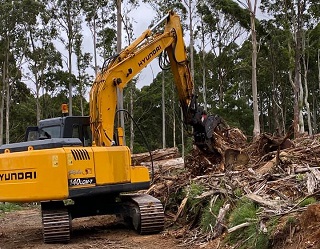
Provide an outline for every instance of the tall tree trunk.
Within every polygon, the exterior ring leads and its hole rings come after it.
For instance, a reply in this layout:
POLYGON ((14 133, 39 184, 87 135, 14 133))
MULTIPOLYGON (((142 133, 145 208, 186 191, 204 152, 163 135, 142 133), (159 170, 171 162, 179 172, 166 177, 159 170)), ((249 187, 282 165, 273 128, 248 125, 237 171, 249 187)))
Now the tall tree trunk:
POLYGON ((318 133, 317 115, 317 95, 316 97, 313 93, 312 96, 312 108, 313 106, 312 115, 313 113, 312 119, 313 131, 315 134, 318 133))
POLYGON ((190 64, 191 76, 194 82, 194 50, 193 52, 194 44, 194 36, 193 32, 192 11, 192 0, 189 0, 189 3, 187 4, 188 8, 189 16, 190 24, 189 22, 190 39, 190 64))
POLYGON ((73 115, 72 100, 72 87, 73 89, 72 82, 72 44, 73 30, 71 16, 71 11, 70 0, 67 1, 69 2, 67 2, 69 6, 67 12, 68 10, 68 18, 67 16, 68 22, 67 21, 68 29, 68 59, 69 77, 69 115, 71 116, 73 115))
MULTIPOLYGON (((206 71, 205 64, 206 66, 205 58, 206 54, 205 49, 205 38, 204 29, 203 20, 201 23, 201 29, 202 33, 201 35, 202 53, 202 78, 203 90, 203 94, 204 110, 207 111, 207 107, 206 90, 206 71)), ((201 20, 203 17, 204 16, 201 16, 201 20)))
POLYGON ((181 142, 182 146, 182 150, 181 154, 183 159, 185 155, 185 151, 184 138, 184 124, 183 119, 184 121, 183 112, 182 108, 180 108, 181 112, 181 142))
MULTIPOLYGON (((119 53, 121 52, 122 38, 121 39, 122 33, 122 28, 121 9, 121 0, 117 0, 117 52, 119 53)), ((123 92, 118 86, 117 88, 117 94, 118 98, 117 103, 117 108, 118 110, 122 110, 123 108, 123 92)), ((123 136, 124 134, 123 140, 124 146, 125 144, 125 137, 124 118, 124 113, 121 111, 120 113, 119 111, 118 126, 122 127, 123 131, 123 136)))
POLYGON ((175 95, 174 86, 172 83, 172 107, 173 123, 173 147, 176 147, 176 125, 175 110, 175 95))
POLYGON ((7 75, 5 85, 6 83, 6 144, 9 144, 10 140, 10 132, 9 134, 10 128, 9 116, 10 104, 10 88, 9 77, 8 66, 6 69, 7 73, 5 74, 7 75))
MULTIPOLYGON (((94 62, 94 69, 96 77, 98 73, 98 67, 99 69, 97 62, 97 49, 96 44, 97 40, 96 35, 97 35, 96 28, 96 18, 93 18, 93 46, 94 52, 93 50, 94 62)), ((94 2, 94 6, 96 6, 97 6, 96 4, 96 0, 94 2)), ((95 14, 97 11, 96 7, 95 8, 95 14)))
POLYGON ((5 60, 3 64, 2 82, 2 88, 1 101, 0 118, 0 145, 4 144, 3 143, 3 139, 4 123, 4 112, 5 96, 5 90, 6 74, 7 60, 5 60))
MULTIPOLYGON (((298 108, 298 98, 296 92, 295 85, 292 75, 293 77, 293 70, 291 66, 289 66, 288 75, 289 81, 292 87, 294 95, 294 116, 292 125, 293 127, 294 132, 294 136, 296 137, 298 133, 299 125, 298 114, 299 112, 297 106, 298 108)), ((292 50, 290 42, 288 42, 288 54, 290 55, 292 52, 292 50)), ((292 61, 292 59, 290 56, 290 60, 289 64, 291 65, 292 61)))
POLYGON ((256 67, 257 63, 257 42, 255 24, 256 9, 257 5, 257 0, 255 0, 254 5, 252 7, 251 0, 247 0, 248 6, 251 13, 250 17, 251 21, 251 26, 252 46, 252 83, 253 103, 253 111, 254 121, 253 138, 256 139, 260 134, 260 130, 259 113, 258 104, 257 83, 256 67))
POLYGON ((318 49, 318 77, 319 91, 320 89, 320 49, 318 49))
POLYGON ((295 46, 295 63, 294 86, 294 137, 298 137, 300 133, 304 132, 304 125, 302 113, 303 97, 303 90, 301 80, 301 65, 300 61, 301 57, 301 38, 302 22, 301 17, 302 11, 301 6, 301 2, 302 1, 298 0, 297 5, 298 8, 297 13, 297 19, 294 25, 295 26, 294 30, 295 46))
MULTIPOLYGON (((6 135, 6 144, 10 143, 9 142, 9 117, 10 99, 10 95, 9 76, 9 52, 10 46, 9 37, 7 37, 7 44, 5 58, 5 65, 6 63, 5 70, 5 81, 3 82, 4 86, 3 88, 5 93, 6 93, 5 98, 6 96, 6 114, 5 118, 6 122, 6 127, 5 131, 6 135)), ((4 99, 4 96, 3 97, 4 99)))
POLYGON ((38 125, 41 118, 40 115, 40 84, 36 73, 35 75, 35 79, 36 95, 36 113, 37 123, 38 125))
POLYGON ((162 70, 162 147, 165 148, 166 148, 166 130, 165 123, 166 125, 165 118, 165 81, 164 70, 162 70))
MULTIPOLYGON (((131 118, 130 127, 130 147, 131 153, 133 153, 134 145, 134 124, 132 119, 131 118)), ((134 114, 133 109, 134 109, 133 92, 134 84, 132 84, 130 90, 130 114, 132 118, 134 118, 134 114)))
MULTIPOLYGON (((306 54, 306 36, 305 38, 306 32, 304 32, 303 36, 302 45, 303 57, 304 77, 305 95, 304 99, 304 103, 306 107, 307 114, 307 118, 309 135, 312 135, 313 133, 313 129, 311 121, 311 115, 310 106, 308 100, 308 61, 309 59, 307 55, 306 54)), ((302 113, 301 111, 300 113, 302 113)))

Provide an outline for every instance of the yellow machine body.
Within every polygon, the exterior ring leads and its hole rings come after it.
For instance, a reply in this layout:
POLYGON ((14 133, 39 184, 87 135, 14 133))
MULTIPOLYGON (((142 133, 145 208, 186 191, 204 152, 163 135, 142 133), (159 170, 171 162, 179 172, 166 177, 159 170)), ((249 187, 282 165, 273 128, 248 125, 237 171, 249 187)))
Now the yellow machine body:
POLYGON ((7 152, 0 155, 0 187, 1 191, 0 196, 1 201, 14 202, 28 202, 54 200, 64 200, 71 197, 70 190, 75 189, 81 189, 96 188, 97 186, 114 185, 124 183, 133 183, 150 182, 149 173, 147 167, 137 166, 131 166, 131 160, 129 148, 125 146, 117 146, 113 147, 68 147, 40 150, 31 150, 13 153, 7 152))

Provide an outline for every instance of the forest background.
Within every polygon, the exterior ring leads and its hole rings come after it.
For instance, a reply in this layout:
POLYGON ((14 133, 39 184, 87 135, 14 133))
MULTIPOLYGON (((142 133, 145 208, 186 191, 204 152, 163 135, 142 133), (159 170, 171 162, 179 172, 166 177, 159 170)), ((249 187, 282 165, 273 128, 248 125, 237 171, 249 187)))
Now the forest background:
MULTIPOLYGON (((311 135, 319 132, 320 78, 320 4, 318 0, 293 0, 287 1, 265 0, 212 0, 208 1, 180 0, 123 0, 121 6, 122 20, 125 42, 128 46, 139 34, 133 34, 133 26, 138 25, 129 13, 134 13, 138 5, 145 4, 155 10, 154 23, 164 16, 169 9, 174 9, 181 17, 187 37, 190 62, 199 103, 210 113, 220 115, 228 124, 239 128, 252 138, 264 131, 284 136, 292 127, 295 136, 306 132, 311 135), (268 17, 265 19, 256 17, 257 8, 268 17), (252 60, 256 55, 256 63, 252 60)), ((23 141, 26 127, 36 125, 39 120, 59 116, 61 103, 72 103, 71 108, 72 115, 89 115, 88 92, 99 69, 98 57, 106 59, 116 53, 117 31, 117 1, 89 0, 16 0, 10 1, 2 0, 0 6, 0 89, 1 93, 0 112, 0 144, 23 141), (84 29, 89 29, 92 36, 92 51, 87 52, 88 44, 84 43, 84 29), (58 49, 61 44, 67 52, 63 53, 58 49)), ((181 147, 189 133, 183 131, 180 110, 170 70, 163 70, 156 75, 150 85, 138 89, 139 76, 128 85, 124 92, 124 108, 130 112, 143 132, 152 149, 176 146, 181 147)), ((142 138, 130 123, 130 119, 126 118, 126 142, 135 153, 147 150, 142 138)))

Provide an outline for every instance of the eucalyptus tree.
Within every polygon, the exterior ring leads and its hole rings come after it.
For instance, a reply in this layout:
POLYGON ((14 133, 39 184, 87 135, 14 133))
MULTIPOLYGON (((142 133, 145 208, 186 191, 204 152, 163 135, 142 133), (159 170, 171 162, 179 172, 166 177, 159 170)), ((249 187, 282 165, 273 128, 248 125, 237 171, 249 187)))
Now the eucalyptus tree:
MULTIPOLYGON (((209 42, 207 38, 210 33, 210 29, 207 24, 206 26, 205 18, 212 18, 212 16, 213 15, 207 15, 209 10, 206 4, 202 1, 197 6, 197 12, 199 16, 200 20, 195 30, 195 37, 199 37, 200 41, 200 45, 198 45, 200 51, 201 51, 202 55, 201 60, 200 67, 202 71, 202 93, 204 110, 207 111, 208 106, 207 101, 207 83, 206 78, 207 60, 206 62, 207 56, 207 45, 211 43, 209 42)), ((213 18, 209 22, 207 19, 207 22, 212 23, 216 22, 213 18)))
POLYGON ((36 109, 34 108, 36 104, 36 99, 35 101, 34 95, 29 87, 23 81, 17 80, 14 85, 11 86, 11 102, 12 100, 10 111, 10 142, 23 142, 25 138, 25 133, 26 127, 35 125, 36 115, 36 109))
MULTIPOLYGON (((320 22, 312 29, 310 29, 308 34, 309 40, 309 46, 307 49, 309 59, 308 66, 308 80, 313 84, 310 84, 310 101, 312 104, 311 111, 312 109, 312 123, 313 123, 312 127, 314 132, 319 132, 319 124, 318 126, 320 114, 319 108, 320 100, 320 38, 319 40, 320 34, 320 22)), ((320 10, 319 13, 320 16, 320 10)))
MULTIPOLYGON (((262 10, 272 15, 276 25, 280 28, 287 31, 290 35, 290 39, 287 44, 288 52, 291 56, 288 71, 288 76, 292 86, 293 91, 294 109, 293 122, 294 134, 297 136, 304 131, 303 108, 304 104, 304 91, 301 72, 304 70, 301 64, 303 53, 303 44, 302 39, 304 30, 313 22, 311 22, 309 10, 313 9, 319 5, 318 1, 308 0, 281 1, 270 1, 262 0, 261 2, 262 10)), ((310 126, 309 130, 312 130, 310 126)))
MULTIPOLYGON (((207 31, 209 41, 211 42, 211 50, 215 57, 215 60, 219 61, 212 70, 212 75, 217 82, 218 87, 210 86, 217 89, 218 101, 218 105, 223 105, 224 97, 225 90, 229 88, 227 80, 228 74, 232 73, 233 69, 230 64, 229 56, 233 53, 230 53, 235 43, 240 42, 242 38, 249 26, 250 19, 247 20, 243 19, 245 16, 249 17, 249 13, 243 9, 236 3, 230 0, 215 0, 213 1, 203 1, 202 6, 199 10, 203 16, 203 20, 207 31)), ((210 97, 215 99, 215 94, 210 97)))
POLYGON ((50 14, 46 8, 46 3, 34 0, 27 2, 25 8, 31 8, 36 19, 26 21, 24 24, 24 28, 26 32, 26 36, 28 43, 25 51, 26 59, 29 71, 24 75, 28 78, 27 79, 33 82, 35 86, 36 102, 36 119, 38 123, 41 118, 40 95, 41 88, 44 87, 43 82, 45 73, 55 71, 58 67, 62 67, 61 53, 56 48, 53 41, 57 36, 57 31, 53 24, 50 14))
POLYGON ((116 31, 114 7, 114 0, 105 1, 103 0, 81 0, 81 6, 85 17, 85 21, 90 30, 92 35, 93 44, 93 48, 94 70, 96 75, 99 69, 98 60, 98 50, 100 50, 100 55, 104 58, 111 56, 115 52, 116 38, 116 31))
MULTIPOLYGON (((65 103, 68 102, 68 87, 70 80, 78 85, 78 78, 74 74, 70 74, 68 70, 66 71, 62 69, 56 69, 58 70, 48 71, 43 75, 43 93, 40 98, 41 106, 46 111, 42 113, 43 118, 49 118, 59 116, 61 115, 60 106, 61 108, 61 103, 65 103), (54 101, 58 100, 61 102, 57 103, 54 101)), ((74 115, 81 115, 81 112, 77 108, 77 112, 74 111, 74 115)))
POLYGON ((26 46, 26 40, 24 26, 25 22, 34 22, 37 17, 35 10, 30 7, 27 0, 22 1, 2 1, 0 8, 0 35, 1 51, 0 58, 2 69, 2 87, 0 115, 0 142, 2 145, 3 139, 4 117, 5 115, 6 139, 6 143, 9 143, 9 133, 10 126, 9 121, 11 98, 11 92, 12 88, 17 81, 21 79, 21 71, 24 55, 24 49, 26 46), (4 116, 4 107, 6 112, 4 116))
POLYGON ((74 46, 76 58, 76 62, 78 74, 78 83, 76 88, 77 92, 80 97, 80 102, 81 116, 84 116, 84 96, 86 96, 86 92, 87 86, 89 86, 92 81, 92 79, 86 71, 88 68, 91 62, 92 58, 91 54, 87 52, 83 52, 82 44, 83 42, 83 36, 79 33, 76 37, 75 42, 75 46, 74 46))
POLYGON ((15 16, 13 12, 13 5, 12 1, 3 1, 0 7, 0 23, 1 21, 0 30, 0 42, 1 44, 0 49, 1 55, 0 59, 1 67, 1 87, 2 85, 1 94, 1 98, 0 121, 0 144, 4 143, 3 142, 4 117, 4 113, 5 105, 6 95, 9 95, 8 89, 9 87, 9 82, 10 74, 9 76, 10 59, 12 56, 10 49, 12 42, 15 38, 15 31, 16 23, 15 16))
MULTIPOLYGON (((254 125, 253 134, 253 139, 257 139, 260 134, 260 126, 259 113, 258 102, 257 81, 257 41, 256 22, 257 4, 258 4, 257 0, 246 0, 246 7, 250 13, 250 28, 251 32, 252 50, 252 86, 253 108, 254 125)), ((241 4, 242 2, 239 0, 237 1, 241 4)))
POLYGON ((81 10, 80 1, 68 0, 55 0, 49 2, 49 7, 51 11, 52 18, 57 22, 57 27, 59 27, 59 39, 63 44, 68 52, 68 61, 67 63, 69 75, 68 89, 69 95, 69 111, 70 115, 73 115, 72 108, 72 98, 73 84, 76 83, 72 81, 72 55, 74 52, 74 46, 77 35, 81 32, 82 28, 81 26, 82 22, 81 10))

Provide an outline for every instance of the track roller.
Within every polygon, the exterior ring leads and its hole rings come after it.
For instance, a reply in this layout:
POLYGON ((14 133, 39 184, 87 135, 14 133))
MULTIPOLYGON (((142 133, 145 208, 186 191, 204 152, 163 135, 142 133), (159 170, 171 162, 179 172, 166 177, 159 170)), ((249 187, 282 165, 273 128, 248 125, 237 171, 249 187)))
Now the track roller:
POLYGON ((130 198, 132 203, 131 208, 130 217, 131 215, 133 225, 136 231, 141 234, 150 234, 157 233, 163 231, 164 227, 164 211, 161 202, 157 199, 149 195, 145 194, 139 195, 131 195, 130 198))
POLYGON ((47 243, 66 243, 70 241, 71 231, 71 217, 67 209, 67 208, 50 209, 46 209, 42 208, 42 216, 43 234, 44 242, 47 243))

